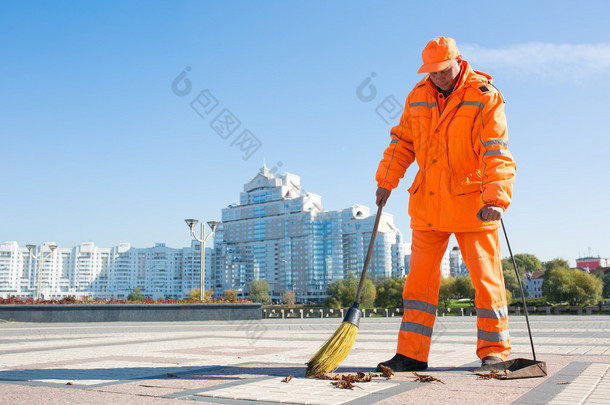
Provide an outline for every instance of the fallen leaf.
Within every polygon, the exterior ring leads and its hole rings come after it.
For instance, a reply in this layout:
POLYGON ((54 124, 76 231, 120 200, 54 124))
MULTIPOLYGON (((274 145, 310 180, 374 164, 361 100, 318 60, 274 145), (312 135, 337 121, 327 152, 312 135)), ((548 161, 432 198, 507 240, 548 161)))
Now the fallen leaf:
POLYGON ((497 370, 493 370, 488 373, 489 374, 481 373, 477 373, 479 377, 477 378, 480 379, 489 379, 493 378, 500 379, 505 379, 506 377, 506 373, 504 374, 501 373, 497 370))
POLYGON ((179 376, 169 373, 167 373, 167 377, 170 378, 180 378, 179 376))
MULTIPOLYGON (((379 377, 382 375, 375 373, 369 372, 368 375, 362 372, 358 372, 355 374, 342 374, 344 375, 336 374, 334 375, 323 372, 320 372, 312 377, 323 380, 344 381, 352 383, 357 382, 368 382, 372 381, 373 377, 379 377)), ((386 367, 387 370, 384 376, 389 378, 393 378, 394 374, 392 370, 386 367)))
POLYGON ((443 381, 435 377, 430 375, 420 374, 416 372, 413 372, 413 375, 415 375, 417 381, 422 382, 430 382, 437 381, 442 383, 445 384, 443 381))
POLYGON ((358 373, 359 379, 358 381, 361 382, 369 382, 372 380, 372 376, 370 372, 369 371, 369 375, 365 375, 364 373, 358 373))
POLYGON ((292 379, 294 377, 293 375, 289 375, 289 376, 284 378, 282 381, 282 382, 287 383, 289 383, 292 379))
POLYGON ((381 368, 382 374, 383 376, 388 378, 389 379, 395 378, 394 377, 394 373, 392 369, 381 364, 378 366, 381 368))
POLYGON ((372 379, 372 377, 365 374, 361 372, 356 373, 358 374, 354 374, 342 375, 340 379, 345 381, 352 382, 370 382, 372 379))
POLYGON ((362 389, 363 388, 352 384, 351 382, 343 380, 339 380, 341 381, 332 381, 331 384, 336 386, 336 387, 344 389, 349 389, 358 388, 362 389))
POLYGON ((326 373, 326 372, 322 372, 317 374, 313 377, 315 378, 323 380, 339 380, 342 378, 338 375, 333 376, 329 374, 326 373))

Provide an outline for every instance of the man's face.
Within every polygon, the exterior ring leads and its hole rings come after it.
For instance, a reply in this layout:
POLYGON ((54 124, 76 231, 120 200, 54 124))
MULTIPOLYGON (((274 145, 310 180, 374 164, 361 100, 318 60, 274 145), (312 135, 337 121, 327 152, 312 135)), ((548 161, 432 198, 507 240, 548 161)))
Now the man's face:
POLYGON ((459 77, 460 71, 461 61, 461 57, 458 56, 457 58, 453 59, 448 67, 442 71, 430 73, 430 78, 435 85, 439 88, 444 91, 449 91, 453 89, 459 77))

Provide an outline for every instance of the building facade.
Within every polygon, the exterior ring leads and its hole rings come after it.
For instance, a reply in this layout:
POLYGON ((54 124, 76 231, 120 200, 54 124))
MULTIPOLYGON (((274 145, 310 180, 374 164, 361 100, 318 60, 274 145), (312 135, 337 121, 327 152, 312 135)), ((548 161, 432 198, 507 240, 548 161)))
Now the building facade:
POLYGON ((589 256, 587 257, 583 257, 576 259, 576 264, 577 268, 591 272, 591 271, 601 267, 606 268, 610 267, 610 259, 606 258, 589 256))
MULTIPOLYGON (((179 249, 170 248, 161 242, 150 248, 132 248, 129 243, 123 243, 111 248, 100 248, 90 241, 71 248, 57 248, 52 252, 49 247, 52 243, 48 242, 36 247, 31 254, 26 247, 19 247, 17 242, 5 242, 0 245, 0 296, 4 297, 13 296, 25 298, 39 296, 45 299, 59 299, 69 296, 80 298, 124 298, 137 287, 145 296, 183 298, 189 291, 200 286, 200 250, 199 242, 193 241, 190 247, 179 249)), ((212 275, 211 249, 206 249, 206 287, 210 288, 212 275)))
POLYGON ((535 271, 531 273, 527 272, 523 274, 522 278, 525 290, 527 291, 527 297, 532 298, 539 298, 543 296, 543 290, 542 286, 544 281, 545 271, 535 271))
POLYGON ((468 270, 461 254, 460 248, 458 246, 454 246, 449 252, 449 266, 450 270, 449 271, 451 277, 455 278, 459 276, 468 276, 469 274, 468 270))
MULTIPOLYGON (((227 289, 235 289, 245 295, 252 280, 263 279, 268 282, 272 299, 279 300, 286 291, 293 291, 299 301, 319 301, 325 298, 328 284, 352 275, 358 277, 362 270, 375 219, 368 207, 356 204, 346 209, 335 211, 323 211, 321 196, 303 191, 299 176, 288 173, 275 177, 264 165, 259 173, 245 185, 238 204, 231 205, 222 210, 222 220, 214 241, 215 265, 215 293, 220 294, 227 289)), ((383 213, 368 270, 369 277, 390 277, 404 274, 408 269, 405 262, 410 254, 410 245, 402 242, 399 230, 394 226, 392 214, 383 213)))
MULTIPOLYGON (((360 277, 374 224, 376 211, 357 203, 342 210, 328 211, 323 210, 321 196, 302 190, 300 176, 288 173, 276 176, 264 166, 244 187, 237 204, 230 205, 222 210, 222 220, 216 231, 213 248, 206 248, 205 290, 213 288, 215 297, 221 297, 226 289, 238 290, 238 296, 247 297, 250 282, 262 279, 268 282, 272 298, 278 302, 286 291, 294 291, 299 302, 314 302, 324 300, 328 284, 351 276, 360 277)), ((80 298, 125 298, 137 287, 144 296, 182 298, 200 285, 200 243, 192 240, 191 246, 177 249, 159 243, 149 248, 134 248, 128 242, 109 248, 98 247, 92 241, 70 248, 49 249, 50 241, 34 248, 31 256, 27 248, 12 242, 0 243, 0 296, 37 297, 59 299, 69 296, 80 298)), ((405 277, 408 273, 411 248, 393 222, 393 215, 383 212, 368 269, 369 278, 405 277)), ((461 274, 466 271, 458 249, 445 252, 441 266, 442 276, 461 274)))

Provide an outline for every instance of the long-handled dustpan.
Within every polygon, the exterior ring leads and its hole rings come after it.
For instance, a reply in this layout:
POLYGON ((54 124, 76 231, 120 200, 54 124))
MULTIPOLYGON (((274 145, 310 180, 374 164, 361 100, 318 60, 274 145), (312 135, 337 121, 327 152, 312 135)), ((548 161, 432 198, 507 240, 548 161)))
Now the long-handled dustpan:
POLYGON ((509 379, 514 379, 540 377, 547 376, 547 367, 545 362, 536 360, 536 356, 529 322, 527 306, 521 281, 513 255, 503 221, 501 220, 502 227, 518 282, 520 290, 529 337, 533 356, 533 360, 519 358, 475 368, 474 372, 479 374, 486 373, 497 372, 496 378, 509 379))

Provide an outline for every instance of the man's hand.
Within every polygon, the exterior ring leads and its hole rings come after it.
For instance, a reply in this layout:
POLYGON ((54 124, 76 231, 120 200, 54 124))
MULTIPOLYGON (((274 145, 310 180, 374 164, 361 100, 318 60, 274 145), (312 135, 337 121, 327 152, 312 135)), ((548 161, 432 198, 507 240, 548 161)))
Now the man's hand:
POLYGON ((377 206, 382 207, 384 207, 392 191, 385 188, 379 187, 378 188, 376 192, 376 202, 377 206))
POLYGON ((477 214, 477 219, 481 221, 497 221, 501 219, 504 212, 503 208, 493 205, 489 204, 482 207, 477 214))

